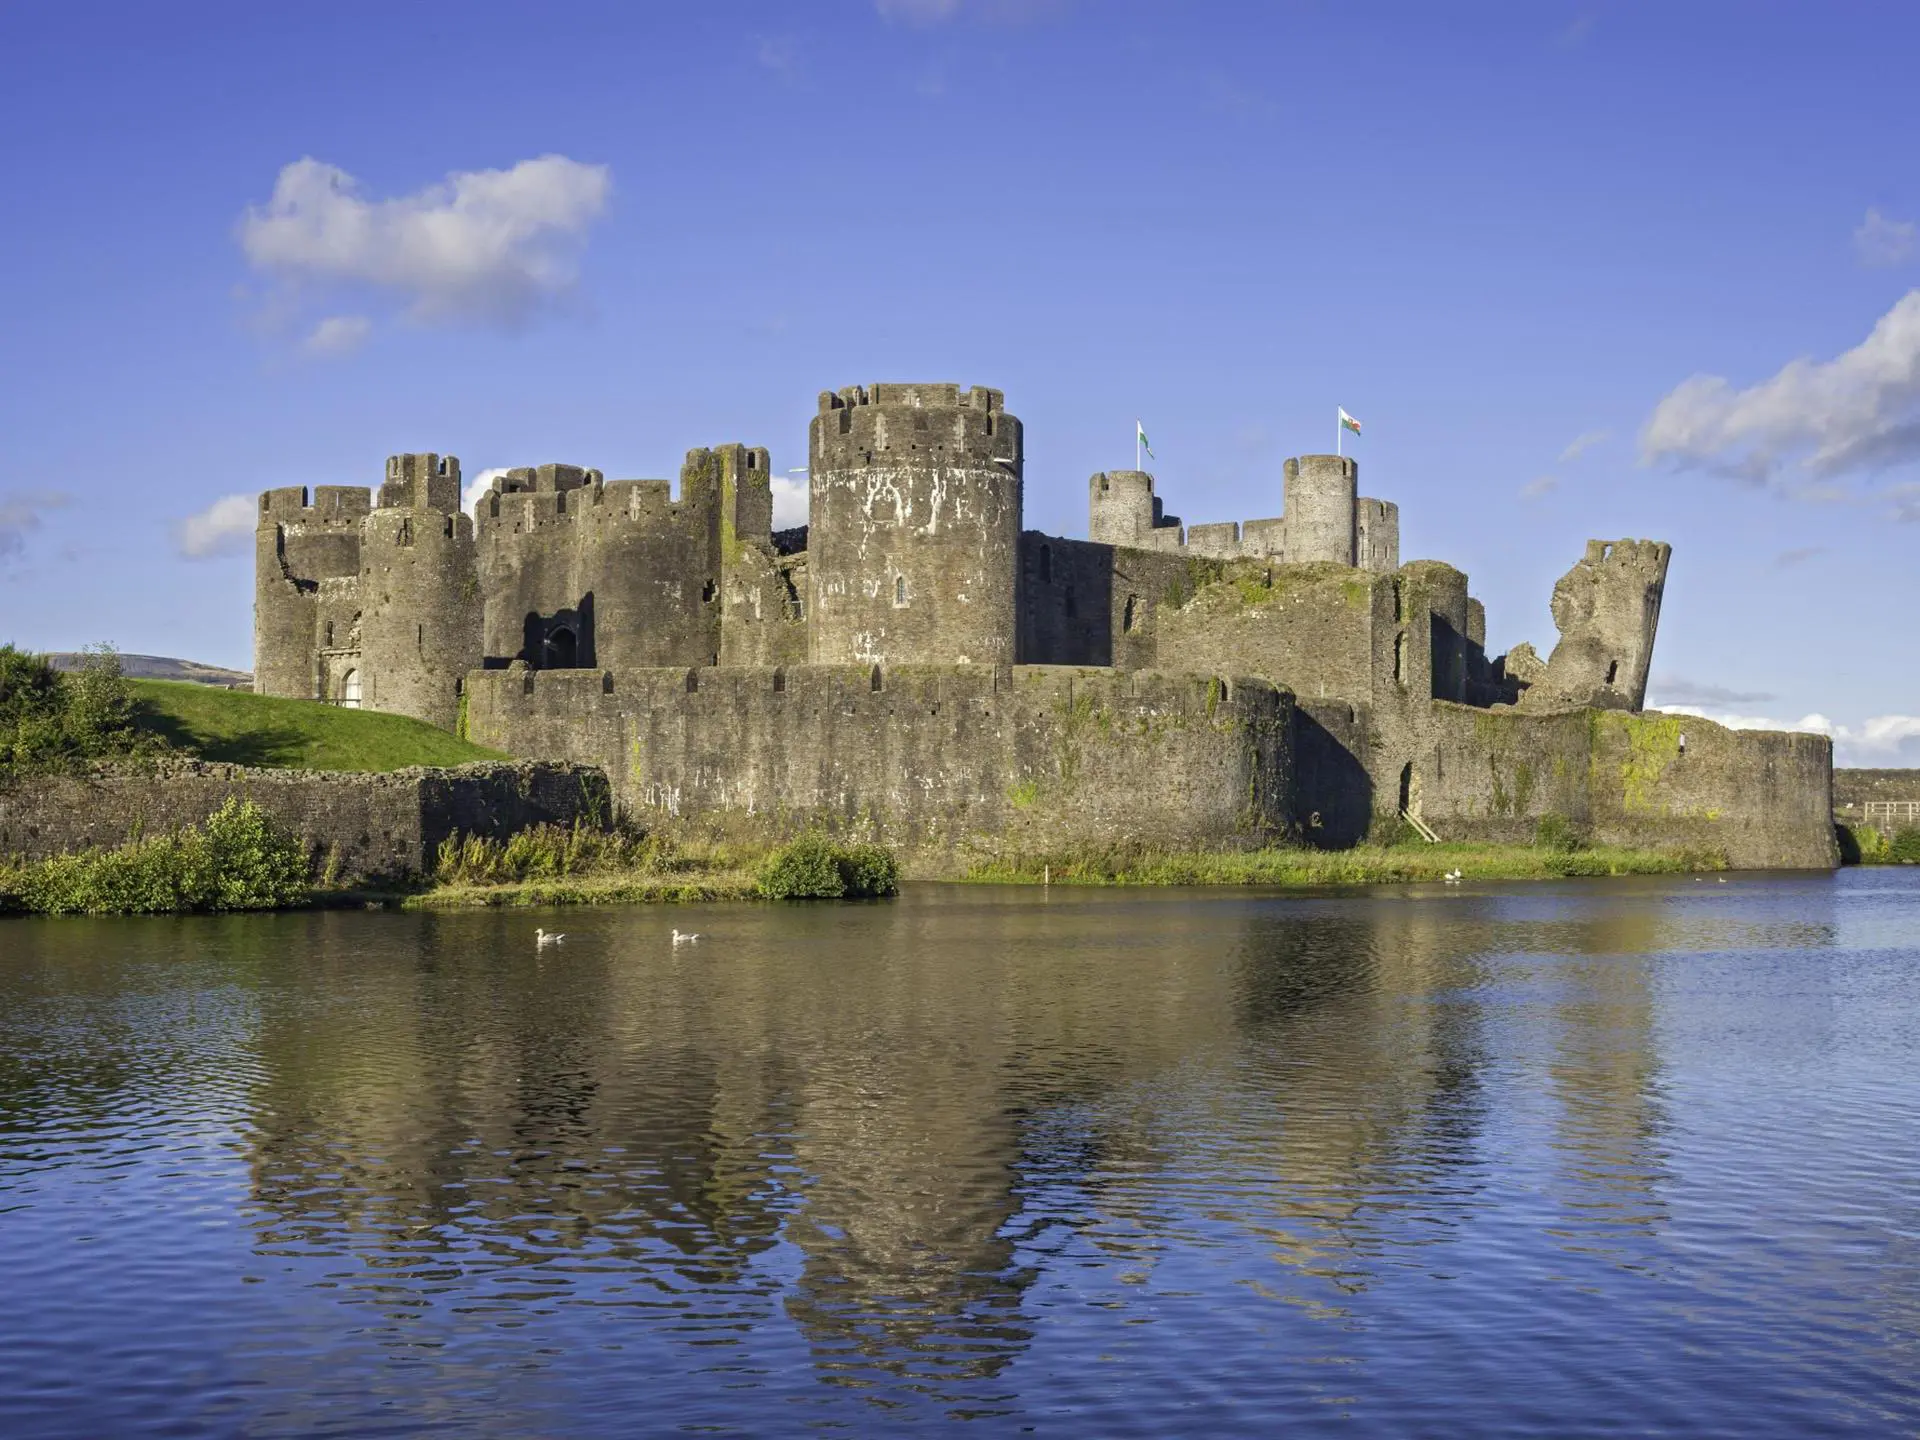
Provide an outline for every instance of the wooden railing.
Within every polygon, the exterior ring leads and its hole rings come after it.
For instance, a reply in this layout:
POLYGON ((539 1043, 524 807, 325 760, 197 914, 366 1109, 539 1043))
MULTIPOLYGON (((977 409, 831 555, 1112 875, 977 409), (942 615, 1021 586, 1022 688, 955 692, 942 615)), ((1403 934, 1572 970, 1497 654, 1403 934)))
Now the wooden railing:
POLYGON ((1910 824, 1920 823, 1920 800, 1901 801, 1867 801, 1863 803, 1863 820, 1869 825, 1893 826, 1901 823, 1910 824))

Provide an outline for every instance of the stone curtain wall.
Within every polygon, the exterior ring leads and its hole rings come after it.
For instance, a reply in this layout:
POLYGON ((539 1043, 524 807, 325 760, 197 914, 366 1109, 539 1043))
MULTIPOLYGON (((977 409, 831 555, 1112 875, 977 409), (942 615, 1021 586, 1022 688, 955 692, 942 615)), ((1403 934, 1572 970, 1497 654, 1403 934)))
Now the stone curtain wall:
POLYGON ((1242 848, 1278 839, 1290 830, 1292 699, 1266 682, 1047 667, 896 668, 796 666, 778 669, 489 672, 470 679, 470 730, 476 741, 528 755, 554 755, 605 766, 625 813, 642 824, 689 832, 769 839, 821 821, 919 853, 1000 847, 1036 851, 1135 843, 1193 850, 1242 848))
POLYGON ((194 762, 170 762, 151 771, 103 771, 87 775, 36 777, 0 789, 0 855, 32 860, 92 846, 107 847, 201 823, 232 795, 251 800, 305 842, 317 874, 335 852, 343 882, 410 878, 430 871, 438 844, 454 830, 503 837, 538 823, 607 823, 613 811, 605 775, 565 763, 480 764, 447 769, 417 768, 377 774, 276 770, 194 762))
MULTIPOLYGON (((1839 862, 1831 822, 1831 741, 1814 734, 1732 730, 1694 717, 1577 710, 1539 716, 1508 710, 1489 712, 1436 702, 1430 721, 1429 745, 1416 764, 1421 817, 1445 839, 1532 842, 1541 817, 1563 815, 1597 842, 1633 846, 1695 846, 1721 850, 1737 868, 1831 868, 1839 862)), ((1391 800, 1388 777, 1375 776, 1376 794, 1391 800)))

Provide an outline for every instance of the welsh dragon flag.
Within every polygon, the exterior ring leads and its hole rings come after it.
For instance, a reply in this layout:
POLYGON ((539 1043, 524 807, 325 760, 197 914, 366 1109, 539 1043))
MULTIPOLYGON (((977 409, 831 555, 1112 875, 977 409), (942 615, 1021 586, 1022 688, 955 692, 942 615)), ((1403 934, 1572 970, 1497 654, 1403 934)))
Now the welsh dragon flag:
POLYGON ((1342 408, 1337 406, 1339 423, 1342 428, 1359 436, 1362 431, 1361 423, 1342 408))
POLYGON ((1136 423, 1136 434, 1137 442, 1148 458, 1156 458, 1141 423, 1137 418, 1136 423))

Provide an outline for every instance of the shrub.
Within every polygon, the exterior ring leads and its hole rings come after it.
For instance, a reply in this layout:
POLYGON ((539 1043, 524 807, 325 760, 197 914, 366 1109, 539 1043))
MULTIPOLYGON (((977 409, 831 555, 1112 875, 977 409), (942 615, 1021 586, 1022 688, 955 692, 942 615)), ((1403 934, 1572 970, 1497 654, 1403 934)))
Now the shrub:
POLYGON ((1569 818, 1558 814, 1549 813, 1541 817, 1535 826, 1535 847, 1561 854, 1570 854, 1584 847, 1584 838, 1579 830, 1569 818))
POLYGON ((91 648, 80 671, 63 676, 45 658, 0 645, 0 775, 72 768, 86 761, 128 755, 160 747, 157 738, 142 731, 137 722, 137 704, 115 653, 106 646, 91 648))
POLYGON ((810 831, 770 854, 759 871, 758 882, 762 894, 771 899, 864 898, 898 893, 898 866, 893 854, 881 847, 870 845, 838 846, 819 831, 810 831))
POLYGON ((46 914, 143 914, 276 908, 304 902, 309 896, 307 860, 298 841, 284 834, 254 803, 231 797, 203 825, 109 849, 75 852, 21 867, 6 879, 15 907, 46 914))
POLYGON ((1892 836, 1886 850, 1886 858, 1894 863, 1911 864, 1920 863, 1920 827, 1904 827, 1892 836))
POLYGON ((570 828, 550 824, 527 827, 503 841, 483 836, 453 834, 442 841, 436 852, 435 879, 442 884, 489 885, 657 867, 669 863, 672 850, 664 843, 630 830, 605 830, 578 821, 570 828))

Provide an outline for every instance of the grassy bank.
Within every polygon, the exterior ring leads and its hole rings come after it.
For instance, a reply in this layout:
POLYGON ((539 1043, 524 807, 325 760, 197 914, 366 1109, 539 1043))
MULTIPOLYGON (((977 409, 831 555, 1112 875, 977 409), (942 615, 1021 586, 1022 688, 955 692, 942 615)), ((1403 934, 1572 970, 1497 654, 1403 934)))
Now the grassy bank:
POLYGON ((1597 847, 1568 850, 1541 846, 1444 844, 1418 846, 1362 846, 1340 851, 1282 848, 1232 853, 1124 852, 1109 854, 1001 858, 972 866, 963 878, 974 883, 1042 883, 1085 885, 1212 885, 1303 887, 1438 882, 1457 870, 1465 880, 1502 880, 1684 873, 1727 869, 1725 856, 1718 852, 1597 847))
POLYGON ((127 680, 135 705, 135 723, 174 751, 209 760, 260 766, 338 771, 386 771, 413 766, 444 766, 507 758, 423 722, 407 717, 304 700, 278 698, 175 681, 127 680))
POLYGON ((899 869, 890 851, 807 834, 779 847, 687 846, 633 832, 537 825, 504 840, 455 836, 441 846, 433 876, 409 885, 378 887, 313 882, 303 848, 252 803, 234 799, 203 825, 106 849, 89 850, 11 866, 0 860, 0 912, 44 914, 165 914, 247 909, 346 908, 452 909, 749 900, 863 899, 897 894, 899 869))

